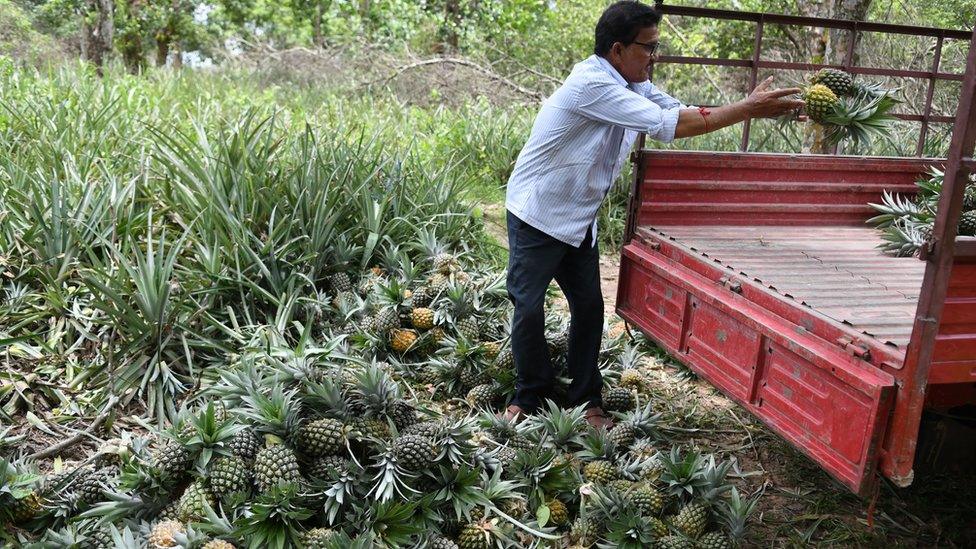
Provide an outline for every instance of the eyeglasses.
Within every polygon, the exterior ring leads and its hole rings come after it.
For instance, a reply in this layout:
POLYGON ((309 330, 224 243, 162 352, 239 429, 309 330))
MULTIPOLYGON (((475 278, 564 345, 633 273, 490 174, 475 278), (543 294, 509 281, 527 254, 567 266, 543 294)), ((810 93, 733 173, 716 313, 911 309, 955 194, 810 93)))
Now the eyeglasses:
POLYGON ((635 41, 631 43, 640 45, 644 47, 648 54, 652 56, 656 54, 660 46, 660 42, 646 43, 635 41))

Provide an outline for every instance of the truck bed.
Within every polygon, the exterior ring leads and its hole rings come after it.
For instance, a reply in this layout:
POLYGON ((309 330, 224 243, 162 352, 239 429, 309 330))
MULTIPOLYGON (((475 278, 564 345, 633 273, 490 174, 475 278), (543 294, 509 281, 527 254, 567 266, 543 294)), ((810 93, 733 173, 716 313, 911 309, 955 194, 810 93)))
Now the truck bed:
POLYGON ((652 234, 667 238, 690 253, 697 254, 847 326, 890 345, 904 349, 909 342, 926 263, 914 258, 896 258, 881 253, 877 248, 881 241, 876 231, 868 227, 808 226, 671 226, 639 226, 636 236, 649 241, 652 234))

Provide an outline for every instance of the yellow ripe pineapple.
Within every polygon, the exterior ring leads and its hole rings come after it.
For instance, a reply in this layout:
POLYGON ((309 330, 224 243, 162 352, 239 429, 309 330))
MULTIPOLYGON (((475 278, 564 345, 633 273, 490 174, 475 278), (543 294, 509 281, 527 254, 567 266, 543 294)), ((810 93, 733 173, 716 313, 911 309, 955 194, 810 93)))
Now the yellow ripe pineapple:
POLYGON ((806 89, 803 95, 803 99, 806 103, 806 111, 809 117, 816 122, 820 123, 824 123, 827 117, 834 113, 834 108, 838 104, 839 100, 836 94, 824 84, 815 84, 806 89))
POLYGON ((185 527, 183 523, 175 520, 166 520, 158 523, 153 528, 148 539, 148 547, 152 549, 175 547, 177 543, 175 539, 176 534, 184 532, 185 527))
POLYGON ((411 321, 414 328, 422 330, 428 330, 434 327, 434 312, 432 309, 423 307, 413 308, 411 312, 411 321))
POLYGON ((416 342, 418 338, 418 334, 415 330, 407 329, 396 329, 391 332, 391 346, 394 351, 402 354, 407 352, 416 342))

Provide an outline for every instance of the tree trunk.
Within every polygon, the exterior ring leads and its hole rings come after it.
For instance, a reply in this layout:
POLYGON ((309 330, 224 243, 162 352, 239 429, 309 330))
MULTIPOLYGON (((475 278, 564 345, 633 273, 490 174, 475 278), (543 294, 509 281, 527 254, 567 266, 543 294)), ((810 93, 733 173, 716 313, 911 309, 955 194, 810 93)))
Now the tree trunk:
POLYGON ((98 74, 102 76, 104 63, 107 56, 111 51, 114 31, 114 0, 86 0, 87 12, 83 26, 83 32, 82 51, 85 59, 94 65, 98 74), (94 15, 94 22, 89 16, 94 15))
POLYGON ((162 30, 156 34, 156 65, 160 67, 165 65, 169 54, 170 44, 170 37, 165 30, 162 30))
POLYGON ((323 13, 323 7, 322 0, 316 0, 315 11, 313 17, 313 42, 315 46, 320 47, 323 45, 322 23, 323 13))
POLYGON ((459 0, 446 0, 445 5, 445 14, 446 40, 447 44, 456 52, 459 48, 459 41, 458 32, 461 22, 461 9, 459 0))
MULTIPOLYGON (((853 39, 855 48, 851 64, 856 65, 858 61, 857 42, 860 38, 850 31, 834 29, 812 28, 807 31, 807 52, 802 52, 811 63, 842 64, 847 63, 847 56, 853 39)), ((847 19, 863 21, 866 17, 872 0, 801 0, 797 2, 797 12, 805 16, 838 19, 847 19)), ((833 147, 828 145, 824 138, 823 127, 809 120, 803 129, 802 152, 813 154, 829 154, 833 152, 833 147)))
POLYGON ((144 27, 142 23, 140 8, 141 0, 127 0, 123 27, 119 39, 118 49, 128 72, 135 75, 140 74, 145 67, 145 56, 143 40, 144 27))

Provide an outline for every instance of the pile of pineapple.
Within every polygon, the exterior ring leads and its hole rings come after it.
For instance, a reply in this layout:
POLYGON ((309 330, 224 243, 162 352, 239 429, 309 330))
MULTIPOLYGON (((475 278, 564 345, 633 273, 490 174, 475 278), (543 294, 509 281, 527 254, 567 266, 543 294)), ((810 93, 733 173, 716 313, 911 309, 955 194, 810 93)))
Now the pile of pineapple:
MULTIPOLYGON (((883 192, 882 203, 870 205, 880 213, 867 221, 880 231, 883 241, 880 246, 884 252, 899 256, 915 256, 931 239, 939 202, 941 197, 944 174, 940 169, 932 168, 927 177, 916 182, 919 191, 913 196, 906 197, 896 193, 883 192)), ((957 225, 957 235, 971 237, 976 236, 976 177, 971 175, 964 191, 962 213, 957 225)))
MULTIPOLYGON (((606 334, 601 355, 605 407, 616 415, 617 425, 608 432, 588 427, 581 408, 565 409, 551 401, 535 415, 516 425, 495 415, 514 392, 513 358, 509 345, 507 296, 501 274, 467 269, 430 236, 421 266, 394 249, 382 265, 357 276, 336 269, 321 292, 304 300, 299 328, 256 326, 216 374, 205 379, 192 404, 181 408, 174 424, 142 434, 123 432, 87 460, 45 475, 36 475, 37 464, 0 459, 0 520, 13 534, 6 540, 30 547, 176 547, 218 549, 238 547, 415 547, 481 549, 492 547, 731 547, 742 539, 757 499, 742 498, 726 477, 735 463, 674 446, 652 404, 644 353, 620 332, 606 334)), ((566 393, 566 320, 553 314, 548 320, 548 349, 558 370, 556 400, 566 393)))

